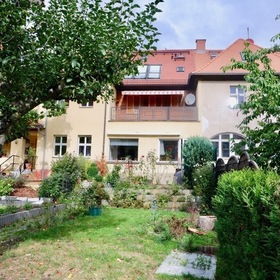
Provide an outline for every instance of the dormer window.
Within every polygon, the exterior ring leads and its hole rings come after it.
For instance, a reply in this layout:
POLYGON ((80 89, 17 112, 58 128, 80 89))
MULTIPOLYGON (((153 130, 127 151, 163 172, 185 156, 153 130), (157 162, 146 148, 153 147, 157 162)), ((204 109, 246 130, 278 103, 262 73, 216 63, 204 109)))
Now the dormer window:
POLYGON ((240 52, 240 54, 242 61, 246 61, 245 57, 243 52, 240 52))
POLYGON ((176 54, 172 55, 172 58, 176 61, 177 60, 181 60, 185 61, 185 57, 184 54, 180 53, 174 53, 176 54))
POLYGON ((138 66, 138 74, 134 75, 125 76, 125 79, 160 79, 161 69, 161 65, 140 65, 142 66, 138 66))

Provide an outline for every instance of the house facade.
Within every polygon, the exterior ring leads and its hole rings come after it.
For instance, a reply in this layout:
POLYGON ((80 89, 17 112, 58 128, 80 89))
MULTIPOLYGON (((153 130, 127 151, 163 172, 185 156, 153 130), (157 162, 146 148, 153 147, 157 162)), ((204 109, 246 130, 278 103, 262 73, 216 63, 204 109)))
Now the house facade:
MULTIPOLYGON (((204 136, 210 139, 217 151, 217 156, 226 159, 232 155, 231 147, 233 138, 238 143, 243 137, 236 126, 242 121, 242 116, 238 110, 238 104, 244 101, 248 93, 239 85, 245 85, 244 76, 246 72, 237 70, 224 73, 221 68, 230 63, 231 57, 241 61, 245 40, 241 39, 236 41, 225 50, 207 50, 205 39, 197 39, 195 49, 159 50, 143 59, 143 66, 140 66, 138 75, 125 77, 121 85, 115 85, 115 96, 108 104, 89 101, 85 104, 78 104, 74 102, 69 102, 66 114, 59 117, 46 117, 38 128, 32 132, 29 140, 19 139, 5 145, 10 155, 18 155, 19 162, 24 160, 25 152, 30 146, 36 150, 36 161, 34 168, 42 179, 48 176, 52 161, 60 157, 66 152, 75 155, 81 155, 93 160, 98 160, 104 157, 111 168, 117 163, 137 169, 141 161, 152 154, 156 162, 158 178, 163 184, 172 182, 175 171, 181 168, 182 162, 182 148, 184 140, 192 136, 204 136)), ((276 66, 280 65, 280 57, 272 55, 276 66)), ((250 40, 250 47, 254 50, 260 49, 250 40)), ((6 158, 2 157, 0 163, 6 158)))

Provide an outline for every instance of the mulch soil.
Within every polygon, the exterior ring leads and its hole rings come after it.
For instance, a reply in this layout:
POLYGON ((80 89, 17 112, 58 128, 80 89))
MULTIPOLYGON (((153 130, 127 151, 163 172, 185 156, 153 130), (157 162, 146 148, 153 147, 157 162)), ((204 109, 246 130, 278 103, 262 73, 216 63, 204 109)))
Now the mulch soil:
POLYGON ((17 188, 12 192, 11 196, 24 197, 34 198, 38 197, 38 191, 34 189, 31 187, 26 186, 22 186, 22 187, 17 188))

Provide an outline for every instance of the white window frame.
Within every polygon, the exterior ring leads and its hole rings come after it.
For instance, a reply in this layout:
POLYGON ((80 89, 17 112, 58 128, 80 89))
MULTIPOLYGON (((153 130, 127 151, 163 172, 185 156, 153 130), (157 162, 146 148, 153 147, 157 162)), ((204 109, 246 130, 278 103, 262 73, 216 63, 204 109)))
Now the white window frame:
POLYGON ((66 152, 67 154, 67 136, 65 135, 55 135, 54 138, 54 146, 53 155, 56 157, 62 157, 66 152), (58 154, 57 152, 56 154, 56 148, 60 149, 59 150, 58 154), (66 139, 66 142, 63 140, 66 139), (64 149, 65 147, 65 151, 64 153, 64 149), (58 140, 60 141, 57 141, 58 140))
POLYGON ((92 100, 88 101, 84 103, 80 103, 80 107, 83 108, 92 108, 94 103, 94 102, 95 101, 92 100))
POLYGON ((183 66, 178 66, 176 69, 177 72, 185 72, 185 67, 183 66))
POLYGON ((159 143, 158 156, 160 162, 171 162, 169 161, 176 162, 180 162, 181 160, 181 139, 159 139, 159 143), (172 146, 171 142, 176 142, 177 144, 177 153, 175 150, 175 154, 171 149, 170 154, 171 152, 170 158, 167 157, 170 157, 166 155, 167 153, 166 149, 168 144, 172 146), (165 141, 165 145, 164 143, 165 141))
POLYGON ((92 136, 88 135, 82 135, 78 136, 78 154, 83 156, 85 157, 89 157, 91 156, 92 144, 92 136), (81 142, 81 139, 84 138, 84 143, 81 142), (83 150, 83 151, 81 154, 80 149, 81 147, 83 150))
POLYGON ((236 85, 231 85, 230 87, 229 104, 229 108, 234 109, 239 108, 240 106, 245 100, 246 94, 245 96, 246 91, 244 88, 239 85, 235 86, 236 85))
POLYGON ((162 65, 160 64, 144 64, 146 65, 142 65, 138 66, 138 74, 125 76, 125 79, 160 79, 162 65))
POLYGON ((234 145, 235 145, 241 142, 244 138, 244 137, 236 133, 223 133, 216 135, 209 140, 212 142, 215 148, 216 145, 217 149, 217 159, 221 158, 225 160, 229 159, 232 156, 236 156, 235 152, 233 151, 234 145), (225 146, 223 148, 223 144, 228 146, 228 155, 225 155, 225 146))

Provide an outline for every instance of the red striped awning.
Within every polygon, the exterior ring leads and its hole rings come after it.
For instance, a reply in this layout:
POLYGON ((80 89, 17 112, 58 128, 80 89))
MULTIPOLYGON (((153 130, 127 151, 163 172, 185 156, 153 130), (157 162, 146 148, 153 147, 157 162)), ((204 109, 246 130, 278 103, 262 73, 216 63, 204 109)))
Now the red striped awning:
POLYGON ((156 91, 122 91, 122 95, 183 95, 184 93, 184 91, 182 90, 163 90, 159 91, 155 90, 156 91))

